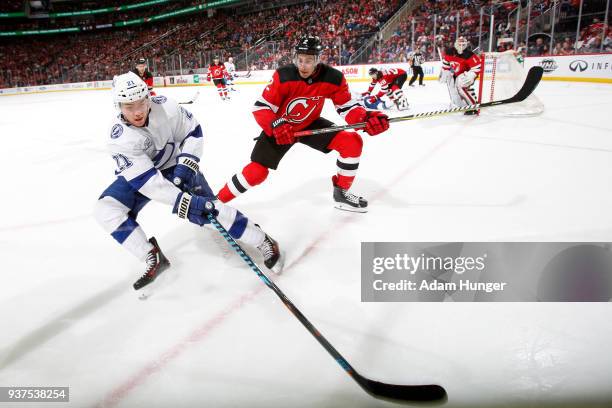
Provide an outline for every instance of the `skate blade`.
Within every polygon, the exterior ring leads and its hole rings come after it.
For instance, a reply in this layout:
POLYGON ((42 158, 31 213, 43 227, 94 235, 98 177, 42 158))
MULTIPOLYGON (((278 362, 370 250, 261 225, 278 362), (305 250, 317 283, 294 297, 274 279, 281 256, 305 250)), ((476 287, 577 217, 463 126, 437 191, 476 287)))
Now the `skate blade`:
POLYGON ((284 267, 285 259, 285 255, 284 251, 280 250, 280 256, 276 264, 270 269, 274 274, 279 275, 281 274, 284 267))
POLYGON ((367 213, 368 211, 367 207, 353 207, 349 205, 338 203, 336 203, 334 207, 337 209, 344 211, 362 213, 367 213))
POLYGON ((159 277, 149 284, 137 291, 139 301, 140 300, 146 300, 155 295, 160 293, 172 283, 177 279, 176 273, 167 273, 170 271, 164 271, 159 277))

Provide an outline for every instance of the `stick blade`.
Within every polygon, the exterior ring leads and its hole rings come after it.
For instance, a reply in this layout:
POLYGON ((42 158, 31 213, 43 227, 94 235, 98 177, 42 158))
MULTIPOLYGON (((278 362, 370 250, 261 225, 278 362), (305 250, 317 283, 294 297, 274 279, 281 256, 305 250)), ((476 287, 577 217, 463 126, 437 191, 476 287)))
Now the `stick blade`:
POLYGON ((446 391, 442 386, 436 385, 401 385, 389 384, 366 379, 362 377, 363 383, 358 381, 365 391, 376 398, 390 400, 396 402, 444 402, 448 399, 446 391))
POLYGON ((530 95, 531 95, 538 85, 543 75, 544 71, 542 67, 538 66, 533 66, 528 72, 524 83, 520 90, 517 93, 517 94, 505 101, 505 103, 512 102, 520 102, 526 99, 530 95))

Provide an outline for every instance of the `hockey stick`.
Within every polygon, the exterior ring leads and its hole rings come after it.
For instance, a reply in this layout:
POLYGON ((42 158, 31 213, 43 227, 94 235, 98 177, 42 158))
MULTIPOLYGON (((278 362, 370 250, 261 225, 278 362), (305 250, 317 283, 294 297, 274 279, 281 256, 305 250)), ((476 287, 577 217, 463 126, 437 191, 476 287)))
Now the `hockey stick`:
POLYGON ((180 104, 193 104, 196 100, 201 92, 197 91, 196 92, 192 98, 190 100, 182 102, 177 102, 180 104))
POLYGON ((445 389, 438 385, 401 385, 389 384, 371 380, 358 373, 297 308, 275 284, 267 277, 251 258, 236 242, 214 216, 207 214, 208 219, 230 245, 269 288, 273 290, 285 305, 336 361, 367 393, 376 398, 398 401, 424 402, 445 401, 447 397, 445 389))
MULTIPOLYGON (((513 96, 504 100, 494 101, 460 107, 428 112, 419 113, 405 116, 390 118, 389 121, 391 123, 445 115, 455 113, 468 111, 497 106, 500 105, 520 102, 526 99, 535 89, 538 85, 543 75, 543 67, 535 66, 529 70, 524 83, 519 91, 513 96)), ((350 125, 336 126, 321 129, 305 130, 294 133, 294 137, 300 137, 352 129, 365 129, 366 123, 362 122, 350 125)))
POLYGON ((249 69, 246 73, 242 75, 236 74, 234 74, 234 77, 239 78, 249 78, 251 75, 251 69, 249 69))

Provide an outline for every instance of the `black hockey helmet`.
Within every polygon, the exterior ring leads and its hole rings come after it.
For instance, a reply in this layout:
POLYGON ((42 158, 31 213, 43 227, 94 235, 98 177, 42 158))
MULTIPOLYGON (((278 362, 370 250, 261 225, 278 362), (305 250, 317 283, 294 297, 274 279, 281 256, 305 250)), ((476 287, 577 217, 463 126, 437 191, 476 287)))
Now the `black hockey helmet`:
POLYGON ((142 64, 146 65, 146 59, 144 58, 140 58, 136 61, 136 65, 138 65, 142 64))
POLYGON ((295 54, 306 54, 318 56, 320 55, 322 51, 321 39, 317 36, 306 35, 301 38, 298 43, 294 48, 295 54))
POLYGON ((369 76, 378 75, 378 71, 379 72, 377 68, 373 67, 371 68, 370 68, 368 72, 369 76))

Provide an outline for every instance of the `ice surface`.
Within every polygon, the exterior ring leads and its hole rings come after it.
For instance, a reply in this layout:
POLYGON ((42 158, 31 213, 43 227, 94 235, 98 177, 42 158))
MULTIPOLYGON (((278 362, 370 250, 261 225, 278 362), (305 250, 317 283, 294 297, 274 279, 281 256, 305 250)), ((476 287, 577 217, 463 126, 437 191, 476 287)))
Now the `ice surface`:
MULTIPOLYGON (((488 406, 603 406, 612 406, 612 310, 610 304, 456 303, 432 304, 407 303, 377 304, 360 302, 360 241, 612 241, 612 88, 608 85, 543 82, 537 92, 547 111, 536 118, 466 117, 459 115, 394 124, 388 133, 365 138, 364 152, 354 190, 370 200, 370 213, 354 214, 333 210, 330 178, 335 171, 335 158, 297 145, 265 183, 233 201, 234 205, 264 227, 287 251, 287 269, 276 283, 363 376, 396 383, 440 383, 449 390, 449 407, 488 406)), ((130 286, 144 268, 109 237, 90 216, 96 199, 114 177, 114 162, 104 150, 113 109, 109 91, 87 91, 0 97, 3 199, 0 205, 0 251, 2 258, 0 301, 0 386, 71 386, 70 406, 141 407, 349 407, 393 406, 370 398, 346 375, 273 294, 214 233, 180 221, 162 204, 150 203, 138 219, 148 235, 155 235, 177 274, 173 283, 147 301, 139 301, 130 286)), ((204 126, 205 140, 201 166, 215 192, 246 163, 259 128, 249 112, 263 85, 242 85, 230 103, 222 103, 211 87, 158 89, 158 93, 186 101, 199 89, 201 98, 189 108, 204 126)), ((413 113, 447 106, 447 92, 435 82, 423 88, 406 88, 413 113)), ((323 116, 341 123, 331 104, 323 116)), ((355 91, 368 86, 363 83, 350 85, 355 91)))

